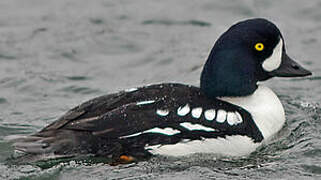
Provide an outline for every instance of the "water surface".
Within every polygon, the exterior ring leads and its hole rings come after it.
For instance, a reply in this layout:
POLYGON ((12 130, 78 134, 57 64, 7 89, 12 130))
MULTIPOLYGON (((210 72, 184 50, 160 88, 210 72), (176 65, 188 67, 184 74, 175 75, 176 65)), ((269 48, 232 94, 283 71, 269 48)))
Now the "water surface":
POLYGON ((230 1, 208 0, 195 1, 175 0, 121 0, 117 1, 105 0, 54 0, 31 0, 27 1, 11 0, 1 0, 0 5, 0 132, 0 179, 176 179, 286 179, 321 179, 321 125, 320 121, 321 79, 321 10, 321 0, 302 1, 298 0, 269 1, 257 0, 236 0, 230 1), (149 161, 115 167, 107 165, 98 160, 74 160, 56 164, 52 167, 44 169, 29 165, 7 165, 6 160, 14 152, 9 144, 3 140, 4 136, 15 134, 29 134, 37 131, 55 120, 69 109, 91 98, 123 89, 159 82, 177 82, 198 85, 201 70, 209 51, 218 36, 235 22, 252 17, 265 17, 276 23, 280 27, 287 44, 288 53, 313 72, 313 77, 290 79, 274 79, 265 83, 278 94, 286 110, 287 124, 273 140, 249 156, 238 159, 223 159, 217 160, 211 155, 197 155, 182 158, 156 157, 149 161))

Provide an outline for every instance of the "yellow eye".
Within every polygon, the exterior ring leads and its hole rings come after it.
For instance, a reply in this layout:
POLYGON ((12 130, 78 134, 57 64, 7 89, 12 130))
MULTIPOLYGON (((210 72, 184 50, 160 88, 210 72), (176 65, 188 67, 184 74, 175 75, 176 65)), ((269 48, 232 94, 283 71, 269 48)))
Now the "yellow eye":
POLYGON ((264 46, 263 43, 256 43, 255 45, 255 49, 258 51, 260 51, 264 50, 264 46))

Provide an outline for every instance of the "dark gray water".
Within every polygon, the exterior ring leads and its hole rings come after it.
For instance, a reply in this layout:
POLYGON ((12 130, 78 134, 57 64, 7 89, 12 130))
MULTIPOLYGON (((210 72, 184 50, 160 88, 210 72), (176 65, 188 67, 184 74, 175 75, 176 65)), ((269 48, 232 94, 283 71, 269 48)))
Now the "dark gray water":
POLYGON ((269 1, 259 0, 232 0, 228 1, 214 0, 161 0, 108 0, 50 0, 1 0, 0 5, 0 163, 0 179, 176 179, 312 179, 321 179, 321 109, 320 105, 321 95, 321 0, 304 1, 300 0, 269 1), (92 163, 85 161, 73 161, 58 164, 50 168, 44 169, 29 165, 7 165, 6 160, 14 152, 9 144, 3 140, 4 136, 15 134, 29 134, 39 130, 56 119, 69 109, 82 102, 94 97, 119 90, 159 82, 179 82, 198 85, 200 72, 210 49, 219 35, 235 22, 249 17, 265 17, 276 23, 280 28, 286 40, 288 52, 291 56, 313 72, 313 77, 294 79, 274 79, 265 83, 278 94, 286 110, 287 123, 276 138, 246 158, 216 160, 210 155, 198 155, 182 158, 156 157, 146 162, 115 167, 100 163, 92 163))

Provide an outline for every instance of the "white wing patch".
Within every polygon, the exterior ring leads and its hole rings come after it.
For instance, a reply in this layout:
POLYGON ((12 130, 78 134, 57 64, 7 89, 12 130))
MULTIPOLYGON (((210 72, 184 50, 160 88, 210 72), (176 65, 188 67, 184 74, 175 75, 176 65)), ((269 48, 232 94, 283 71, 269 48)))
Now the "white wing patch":
POLYGON ((191 114, 192 112, 192 117, 197 119, 198 117, 199 119, 202 114, 203 109, 200 107, 196 107, 198 108, 193 108, 191 114))
POLYGON ((133 92, 138 90, 138 88, 129 88, 131 89, 126 89, 125 92, 133 92))
POLYGON ((190 109, 189 104, 186 104, 186 105, 182 107, 182 106, 177 109, 177 113, 179 116, 183 116, 187 115, 190 111, 190 109))
POLYGON ((164 129, 156 127, 157 128, 155 128, 148 130, 144 131, 144 133, 158 133, 171 136, 172 135, 174 135, 180 133, 180 131, 169 127, 164 128, 164 129))
POLYGON ((144 133, 145 132, 139 132, 134 134, 118 137, 121 139, 132 137, 138 136, 144 133))
POLYGON ((166 110, 157 109, 156 111, 156 115, 157 114, 160 116, 167 116, 169 114, 169 110, 164 109, 166 110))
POLYGON ((212 128, 203 126, 203 125, 198 124, 194 124, 187 122, 183 122, 185 123, 180 123, 180 127, 181 126, 191 131, 196 130, 201 130, 209 132, 215 132, 216 130, 212 128))
POLYGON ((157 133, 167 135, 169 136, 174 135, 180 133, 180 131, 169 127, 164 128, 164 129, 156 127, 145 131, 144 131, 129 135, 125 136, 118 137, 120 138, 120 139, 132 137, 138 136, 145 133, 157 133))
POLYGON ((241 115, 237 112, 228 112, 227 115, 227 120, 228 124, 232 126, 232 125, 236 125, 243 122, 241 115))
POLYGON ((224 123, 224 122, 226 119, 227 114, 226 111, 225 111, 221 109, 219 109, 217 113, 217 116, 216 121, 220 123, 224 123))
POLYGON ((205 115, 206 120, 211 121, 215 118, 215 113, 216 115, 215 109, 208 109, 210 110, 206 110, 204 113, 204 117, 205 115))
POLYGON ((149 100, 145 101, 137 102, 136 105, 140 105, 151 104, 155 102, 154 100, 149 100))
POLYGON ((270 72, 276 69, 280 66, 281 62, 282 55, 283 49, 283 41, 281 37, 277 45, 274 49, 272 55, 263 62, 262 66, 264 70, 270 72))
POLYGON ((242 116, 237 112, 236 111, 237 119, 237 123, 242 123, 243 121, 242 116))

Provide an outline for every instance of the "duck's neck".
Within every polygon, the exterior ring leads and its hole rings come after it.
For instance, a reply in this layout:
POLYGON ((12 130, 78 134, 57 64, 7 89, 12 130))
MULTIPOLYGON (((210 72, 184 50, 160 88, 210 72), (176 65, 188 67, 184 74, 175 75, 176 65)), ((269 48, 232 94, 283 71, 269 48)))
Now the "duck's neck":
POLYGON ((214 47, 205 65, 201 75, 201 82, 200 86, 201 90, 204 94, 210 98, 220 97, 227 96, 236 96, 234 97, 242 96, 246 96, 254 93, 257 88, 257 81, 255 74, 255 64, 253 64, 253 61, 250 61, 247 55, 240 52, 223 52, 225 50, 215 51, 219 53, 214 53, 216 47, 214 47), (235 54, 239 55, 238 59, 235 54), (244 63, 246 65, 244 68, 244 63))

